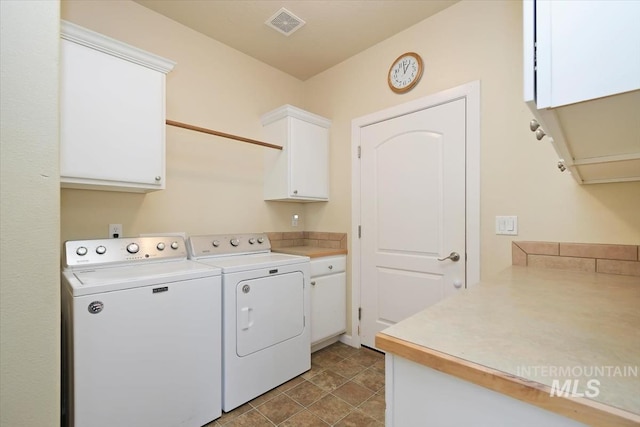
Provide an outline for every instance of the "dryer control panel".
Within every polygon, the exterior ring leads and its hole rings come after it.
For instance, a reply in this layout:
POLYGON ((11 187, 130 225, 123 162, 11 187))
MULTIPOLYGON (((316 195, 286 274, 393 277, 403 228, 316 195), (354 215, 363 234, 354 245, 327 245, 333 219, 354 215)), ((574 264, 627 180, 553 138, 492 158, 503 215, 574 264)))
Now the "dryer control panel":
POLYGON ((65 242, 65 260, 64 267, 72 268, 79 266, 85 267, 90 266, 98 267, 105 265, 150 262, 161 260, 178 259, 187 259, 187 251, 184 239, 179 236, 150 236, 146 237, 111 239, 77 240, 65 242))
POLYGON ((244 234, 226 234, 208 235, 190 236, 187 243, 189 253, 191 258, 235 255, 261 253, 267 253, 271 251, 270 241, 266 233, 246 233, 244 234))

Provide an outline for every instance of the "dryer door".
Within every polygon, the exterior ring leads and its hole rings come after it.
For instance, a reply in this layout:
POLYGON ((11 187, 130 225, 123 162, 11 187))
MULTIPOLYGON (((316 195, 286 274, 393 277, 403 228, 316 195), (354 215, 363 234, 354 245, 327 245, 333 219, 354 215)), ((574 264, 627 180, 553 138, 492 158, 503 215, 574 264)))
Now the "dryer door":
POLYGON ((294 337, 303 333, 305 325, 304 312, 304 277, 301 271, 241 281, 236 286, 236 352, 239 357, 246 356, 294 337))

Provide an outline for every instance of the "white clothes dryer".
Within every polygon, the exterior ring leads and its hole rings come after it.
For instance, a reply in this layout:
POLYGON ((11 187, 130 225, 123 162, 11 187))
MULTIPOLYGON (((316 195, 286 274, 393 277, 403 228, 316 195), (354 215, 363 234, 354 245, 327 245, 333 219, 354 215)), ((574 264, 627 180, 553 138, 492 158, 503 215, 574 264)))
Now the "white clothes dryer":
POLYGON ((206 264, 221 268, 223 296, 223 375, 222 410, 227 412, 303 373, 310 369, 310 259, 306 257, 271 253, 269 240, 266 234, 224 235, 191 236, 188 241, 190 258, 206 264))
POLYGON ((63 425, 74 427, 102 427, 125 426, 148 427, 199 427, 219 417, 221 413, 221 270, 188 260, 186 246, 183 237, 164 237, 129 238, 69 241, 65 243, 66 260, 62 271, 63 425))

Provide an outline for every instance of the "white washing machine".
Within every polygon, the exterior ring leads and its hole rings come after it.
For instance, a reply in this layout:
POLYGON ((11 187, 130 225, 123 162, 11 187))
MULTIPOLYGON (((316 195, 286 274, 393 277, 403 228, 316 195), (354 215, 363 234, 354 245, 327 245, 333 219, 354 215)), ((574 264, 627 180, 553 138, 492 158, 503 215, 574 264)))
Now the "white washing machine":
POLYGON ((238 234, 234 235, 217 235, 191 236, 188 241, 190 258, 222 269, 223 309, 223 389, 222 410, 227 412, 241 405, 310 369, 310 259, 306 257, 271 253, 269 240, 266 234, 238 234))
POLYGON ((221 416, 221 270, 188 260, 186 246, 183 237, 150 237, 70 241, 65 243, 66 260, 62 272, 63 370, 63 424, 75 427, 106 427, 121 426, 152 427, 199 427, 221 416))

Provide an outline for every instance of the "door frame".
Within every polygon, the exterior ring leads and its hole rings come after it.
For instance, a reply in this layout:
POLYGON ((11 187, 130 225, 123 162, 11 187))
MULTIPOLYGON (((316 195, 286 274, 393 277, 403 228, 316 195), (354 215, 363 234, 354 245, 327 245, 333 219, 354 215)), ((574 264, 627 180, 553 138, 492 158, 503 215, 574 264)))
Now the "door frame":
POLYGON ((466 205, 466 287, 473 286, 480 281, 480 81, 476 80, 462 85, 366 115, 352 120, 352 188, 351 205, 352 209, 351 228, 352 243, 351 252, 351 336, 343 336, 341 341, 358 348, 360 344, 358 309, 361 305, 361 241, 358 237, 358 228, 360 224, 361 208, 360 198, 361 194, 361 167, 358 152, 360 144, 361 128, 373 124, 459 99, 466 99, 466 167, 466 193, 465 197, 466 205))

